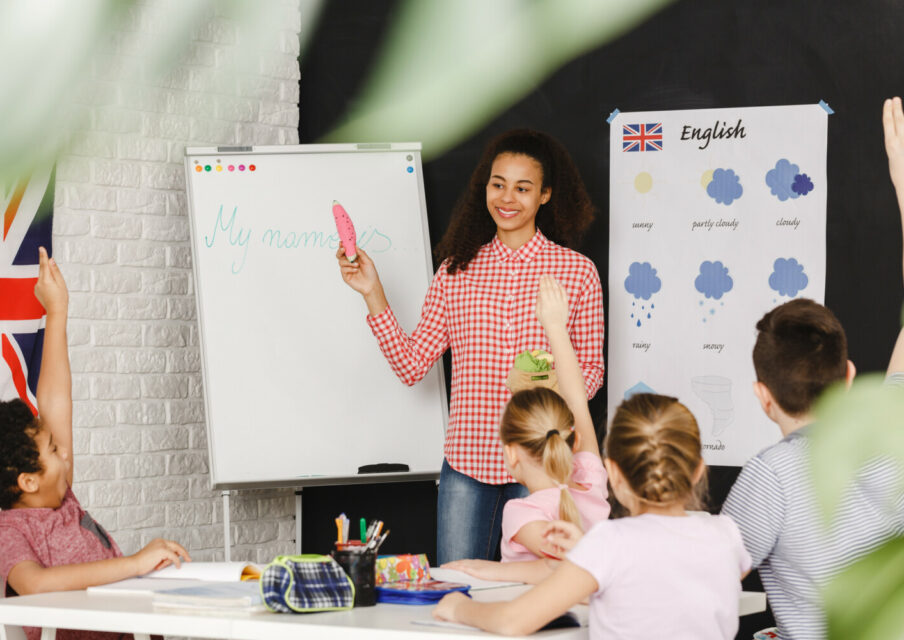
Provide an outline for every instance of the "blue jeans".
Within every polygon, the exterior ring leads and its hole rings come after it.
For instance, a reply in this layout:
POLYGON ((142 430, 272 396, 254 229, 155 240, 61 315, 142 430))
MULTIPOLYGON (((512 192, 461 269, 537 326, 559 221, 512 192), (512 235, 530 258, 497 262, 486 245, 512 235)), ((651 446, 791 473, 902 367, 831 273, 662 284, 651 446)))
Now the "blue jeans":
POLYGON ((517 483, 499 485, 485 484, 455 470, 444 460, 441 472, 438 493, 437 536, 437 559, 439 564, 463 558, 496 559, 496 552, 501 534, 501 525, 504 505, 509 499, 526 497, 528 493, 525 487, 517 483))

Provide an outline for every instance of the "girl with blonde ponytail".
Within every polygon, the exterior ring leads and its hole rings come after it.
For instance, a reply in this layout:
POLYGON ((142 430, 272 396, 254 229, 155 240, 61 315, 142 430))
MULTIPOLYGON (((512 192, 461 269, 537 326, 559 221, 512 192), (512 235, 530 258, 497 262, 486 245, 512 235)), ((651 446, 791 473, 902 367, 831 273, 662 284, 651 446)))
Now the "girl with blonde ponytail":
MULTIPOLYGON (((589 411, 582 373, 566 328, 569 311, 566 293, 552 276, 541 276, 539 284, 536 307, 537 318, 545 330, 556 365, 560 393, 541 387, 526 389, 513 394, 502 415, 499 431, 507 471, 530 492, 527 498, 508 500, 503 509, 501 551, 503 563, 536 559, 546 555, 542 533, 548 522, 564 519, 583 531, 607 517, 610 509, 607 500, 606 473, 601 460, 595 430, 589 411)), ((489 578, 503 577, 532 581, 529 577, 499 572, 499 564, 475 560, 463 560, 442 565, 489 578)))
POLYGON ((595 638, 692 638, 696 640, 730 640, 736 637, 741 579, 752 566, 737 526, 726 515, 688 514, 685 508, 696 505, 696 491, 705 473, 698 426, 691 412, 675 398, 651 394, 636 394, 622 403, 615 413, 605 441, 605 465, 614 496, 629 510, 631 517, 601 521, 584 532, 569 521, 549 522, 545 528, 546 547, 567 557, 534 588, 511 602, 474 602, 455 594, 445 597, 432 612, 435 618, 467 624, 504 635, 527 635, 572 607, 590 597, 590 637, 595 638))

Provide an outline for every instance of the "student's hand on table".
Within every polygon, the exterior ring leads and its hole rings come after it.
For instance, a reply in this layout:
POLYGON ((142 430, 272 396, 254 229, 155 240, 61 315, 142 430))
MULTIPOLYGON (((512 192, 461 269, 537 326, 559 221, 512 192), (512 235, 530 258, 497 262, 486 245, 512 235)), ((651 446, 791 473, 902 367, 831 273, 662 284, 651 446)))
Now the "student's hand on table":
POLYGON ((180 568, 183 560, 190 562, 191 558, 186 550, 179 544, 173 541, 158 538, 153 540, 132 556, 136 563, 136 574, 140 576, 164 568, 173 564, 180 568))
POLYGON ((575 547, 579 540, 583 537, 583 533, 580 528, 573 524, 568 522, 560 520, 549 522, 541 533, 545 543, 543 551, 554 557, 561 558, 569 551, 575 547))
POLYGON ((437 619, 452 622, 457 622, 456 609, 460 604, 470 599, 461 592, 454 592, 444 596, 439 602, 432 612, 433 617, 437 619))
POLYGON ((902 111, 902 102, 900 96, 890 99, 886 99, 883 108, 883 124, 886 150, 888 157, 890 175, 895 188, 900 197, 904 192, 904 111, 902 111))
POLYGON ((363 250, 356 247, 357 259, 353 263, 347 257, 344 249, 340 247, 336 254, 343 280, 353 289, 365 296, 372 292, 380 283, 375 264, 363 250))
POLYGON ((540 278, 535 310, 536 316, 542 327, 548 332, 554 328, 565 328, 568 314, 568 301, 567 294, 553 276, 544 275, 540 278))
POLYGON ((62 313, 65 317, 68 307, 68 291, 60 269, 54 260, 48 257, 45 247, 39 247, 39 273, 34 292, 35 296, 49 314, 54 313, 62 313))
POLYGON ((461 571, 475 577, 485 580, 499 580, 499 574, 500 562, 478 559, 462 559, 442 564, 440 568, 461 571))

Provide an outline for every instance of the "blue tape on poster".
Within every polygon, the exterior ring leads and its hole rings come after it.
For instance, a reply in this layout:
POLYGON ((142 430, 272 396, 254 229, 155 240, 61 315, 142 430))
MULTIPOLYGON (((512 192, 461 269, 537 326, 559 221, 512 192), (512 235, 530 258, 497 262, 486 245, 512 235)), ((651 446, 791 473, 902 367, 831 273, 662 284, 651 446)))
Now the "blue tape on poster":
POLYGON ((821 107, 830 115, 834 114, 834 110, 823 100, 820 100, 818 104, 821 107))
POLYGON ((611 124, 611 123, 620 112, 617 108, 612 111, 607 119, 607 123, 611 124))

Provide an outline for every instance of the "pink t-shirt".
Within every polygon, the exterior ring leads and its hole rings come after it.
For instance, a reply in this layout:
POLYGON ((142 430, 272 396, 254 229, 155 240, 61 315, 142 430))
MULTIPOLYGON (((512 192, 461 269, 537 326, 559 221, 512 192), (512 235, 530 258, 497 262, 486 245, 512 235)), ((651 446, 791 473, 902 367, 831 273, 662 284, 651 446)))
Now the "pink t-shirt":
MULTIPOLYGON (((533 560, 537 557, 528 549, 513 539, 523 526, 533 521, 551 521, 559 519, 559 507, 561 492, 557 487, 537 491, 522 499, 509 500, 504 506, 502 525, 501 558, 503 562, 533 560)), ((572 480, 584 489, 569 488, 582 520, 582 529, 586 531, 598 522, 607 518, 611 509, 607 501, 606 474, 601 458, 591 452, 577 452, 573 458, 572 480)))
MULTIPOLYGON (((69 488, 61 505, 57 509, 43 508, 25 508, 0 511, 0 577, 2 584, 0 596, 15 595, 7 585, 7 579, 10 571, 20 562, 31 561, 45 567, 50 567, 94 561, 122 556, 121 551, 110 535, 83 510, 73 492, 69 488)), ((110 640, 118 638, 132 638, 130 634, 120 634, 67 630, 59 630, 56 637, 60 640, 110 640)), ((28 640, 38 640, 41 634, 39 628, 25 627, 28 640)))
POLYGON ((592 575, 599 586, 590 601, 590 635, 594 640, 667 638, 671 640, 732 640, 738 630, 738 608, 742 573, 750 569, 751 559, 744 547, 738 528, 729 517, 705 514, 677 517, 646 514, 638 516, 600 522, 584 536, 566 558, 592 575))

